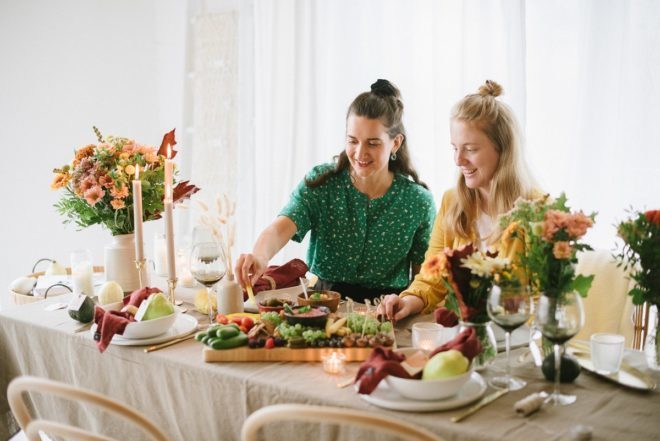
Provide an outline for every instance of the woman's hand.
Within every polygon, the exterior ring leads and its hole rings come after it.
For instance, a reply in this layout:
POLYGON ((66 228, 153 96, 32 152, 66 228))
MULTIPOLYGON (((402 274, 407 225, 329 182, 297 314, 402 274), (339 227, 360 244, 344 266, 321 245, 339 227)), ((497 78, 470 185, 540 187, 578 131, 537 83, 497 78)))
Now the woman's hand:
POLYGON ((258 256, 251 253, 241 254, 237 260, 235 267, 235 273, 237 278, 237 282, 241 287, 245 288, 248 283, 252 286, 261 276, 267 268, 268 263, 268 259, 262 256, 258 256))
POLYGON ((384 297, 377 310, 377 314, 383 315, 394 323, 412 314, 418 313, 423 309, 424 305, 423 301, 419 298, 413 295, 409 295, 402 298, 395 294, 391 294, 384 297))

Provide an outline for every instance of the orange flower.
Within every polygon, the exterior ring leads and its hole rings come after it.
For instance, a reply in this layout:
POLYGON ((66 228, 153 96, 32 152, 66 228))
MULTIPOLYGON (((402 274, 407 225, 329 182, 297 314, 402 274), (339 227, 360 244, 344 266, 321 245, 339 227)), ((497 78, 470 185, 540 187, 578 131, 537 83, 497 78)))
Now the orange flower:
POLYGON ((111 202, 112 207, 116 210, 118 210, 125 207, 125 203, 123 199, 112 199, 111 202))
POLYGON ((504 248, 508 248, 516 237, 524 231, 520 231, 520 221, 515 221, 510 223, 503 233, 502 232, 501 243, 504 248))
POLYGON ((117 188, 118 187, 112 187, 110 191, 112 197, 115 198, 120 198, 122 199, 128 196, 128 187, 124 184, 122 182, 121 187, 117 188))
POLYGON ((554 244, 553 251, 553 256, 557 259, 570 259, 572 255, 572 249, 567 241, 559 241, 554 244))
POLYGON ((56 190, 64 187, 68 184, 70 177, 68 174, 62 173, 58 173, 55 177, 51 184, 51 188, 52 190, 56 190))
POLYGON ((660 226, 660 210, 649 210, 644 213, 645 216, 648 222, 653 223, 656 225, 660 226))
POLYGON ((84 196, 89 205, 93 206, 100 201, 101 201, 105 194, 105 192, 101 186, 96 185, 85 191, 84 196))
POLYGON ((90 144, 76 151, 75 156, 75 161, 77 162, 81 160, 86 157, 88 157, 92 155, 96 146, 92 144, 90 144))
POLYGON ((114 185, 114 180, 108 175, 102 175, 99 179, 99 184, 103 186, 104 188, 109 189, 113 187, 114 185))
POLYGON ((429 280, 434 280, 439 281, 442 277, 446 277, 447 262, 447 258, 446 253, 443 252, 431 257, 423 263, 421 270, 422 275, 429 280))

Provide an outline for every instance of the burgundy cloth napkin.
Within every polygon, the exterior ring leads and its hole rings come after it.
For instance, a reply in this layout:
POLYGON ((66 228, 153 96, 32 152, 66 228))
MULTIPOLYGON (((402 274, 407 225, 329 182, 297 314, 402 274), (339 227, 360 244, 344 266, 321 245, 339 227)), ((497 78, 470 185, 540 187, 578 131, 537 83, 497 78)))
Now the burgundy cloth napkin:
POLYGON ((445 327, 453 327, 459 324, 459 319, 457 315, 452 311, 443 307, 439 307, 434 312, 434 316, 437 323, 445 327))
POLYGON ((450 341, 437 348, 430 354, 429 358, 435 355, 435 354, 453 349, 457 350, 463 354, 470 361, 481 352, 482 347, 477 336, 475 328, 471 327, 468 327, 450 341))
POLYGON ((358 393, 363 394, 371 394, 376 388, 380 381, 388 375, 392 375, 403 378, 409 379, 413 379, 401 365, 401 363, 405 358, 404 354, 399 354, 390 349, 379 346, 373 350, 368 359, 361 364, 354 382, 360 382, 358 393))
MULTIPOLYGON (((111 311, 105 311, 101 306, 96 306, 94 320, 97 326, 94 338, 97 342, 97 346, 100 352, 104 352, 115 334, 122 335, 128 323, 135 321, 133 314, 127 312, 111 311)), ((151 293, 162 292, 157 288, 152 288, 146 287, 134 291, 129 295, 124 297, 123 302, 125 306, 132 305, 138 307, 151 293)))
MULTIPOLYGON (((305 276, 308 270, 308 267, 305 262, 299 259, 292 259, 292 260, 280 266, 269 266, 264 273, 253 286, 253 293, 269 290, 285 288, 295 286, 300 284, 300 278, 305 276)), ((247 294, 244 290, 244 300, 247 300, 247 294)))

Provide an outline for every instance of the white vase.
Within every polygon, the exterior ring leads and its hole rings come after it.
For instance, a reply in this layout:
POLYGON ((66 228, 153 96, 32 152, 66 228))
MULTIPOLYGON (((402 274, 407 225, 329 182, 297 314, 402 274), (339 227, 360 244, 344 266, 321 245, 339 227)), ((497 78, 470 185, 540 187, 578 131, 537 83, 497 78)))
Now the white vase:
MULTIPOLYGON (((122 288, 124 292, 128 293, 140 288, 140 279, 135 261, 135 248, 134 233, 113 236, 113 242, 105 247, 104 252, 104 261, 106 280, 117 282, 122 288)), ((142 267, 142 286, 149 286, 147 266, 142 267)))
POLYGON ((233 276, 225 278, 218 283, 216 287, 216 291, 217 309, 218 313, 223 314, 240 313, 244 311, 244 306, 243 293, 241 287, 234 281, 233 276))

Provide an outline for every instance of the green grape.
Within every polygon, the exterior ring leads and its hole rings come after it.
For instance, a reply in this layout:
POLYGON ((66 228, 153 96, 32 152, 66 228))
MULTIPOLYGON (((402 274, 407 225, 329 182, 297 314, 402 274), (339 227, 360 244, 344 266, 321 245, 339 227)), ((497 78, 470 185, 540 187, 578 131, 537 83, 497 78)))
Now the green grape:
POLYGON ((388 333, 392 332, 393 328, 392 323, 388 321, 387 322, 383 322, 380 326, 380 332, 384 333, 388 333))

